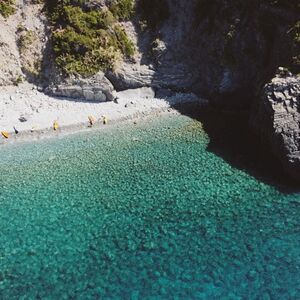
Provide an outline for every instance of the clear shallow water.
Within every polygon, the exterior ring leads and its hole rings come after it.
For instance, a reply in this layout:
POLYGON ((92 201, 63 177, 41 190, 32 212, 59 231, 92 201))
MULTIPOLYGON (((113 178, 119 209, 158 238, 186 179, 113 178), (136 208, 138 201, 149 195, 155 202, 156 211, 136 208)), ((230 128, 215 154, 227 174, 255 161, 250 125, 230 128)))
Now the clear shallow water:
POLYGON ((244 171, 236 169, 214 154, 206 150, 210 139, 202 129, 201 124, 186 117, 165 117, 130 128, 115 128, 86 135, 80 134, 61 139, 9 146, 0 149, 0 181, 0 299, 47 299, 296 299, 300 299, 300 195, 295 193, 284 194, 274 187, 257 180, 244 171))

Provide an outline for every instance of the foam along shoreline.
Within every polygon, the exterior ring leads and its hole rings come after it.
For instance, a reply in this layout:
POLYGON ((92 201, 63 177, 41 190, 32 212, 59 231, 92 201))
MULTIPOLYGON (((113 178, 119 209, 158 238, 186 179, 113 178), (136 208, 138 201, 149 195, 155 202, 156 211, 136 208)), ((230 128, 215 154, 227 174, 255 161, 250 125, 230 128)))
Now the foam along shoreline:
POLYGON ((18 141, 35 140, 48 137, 55 137, 92 129, 88 127, 89 123, 89 115, 96 119, 93 128, 100 128, 128 120, 138 119, 165 111, 173 111, 171 106, 187 103, 196 102, 200 104, 206 105, 209 101, 199 98, 193 94, 186 94, 178 93, 169 97, 161 98, 155 98, 155 92, 150 88, 143 88, 123 91, 116 94, 117 101, 100 103, 90 102, 65 98, 55 98, 38 91, 33 85, 25 84, 18 87, 3 87, 0 93, 0 131, 9 133, 9 138, 0 137, 0 145, 18 141), (59 126, 58 130, 54 131, 53 126, 55 120, 59 126), (108 121, 106 125, 102 124, 105 116, 108 121), (18 134, 14 133, 16 128, 18 134))

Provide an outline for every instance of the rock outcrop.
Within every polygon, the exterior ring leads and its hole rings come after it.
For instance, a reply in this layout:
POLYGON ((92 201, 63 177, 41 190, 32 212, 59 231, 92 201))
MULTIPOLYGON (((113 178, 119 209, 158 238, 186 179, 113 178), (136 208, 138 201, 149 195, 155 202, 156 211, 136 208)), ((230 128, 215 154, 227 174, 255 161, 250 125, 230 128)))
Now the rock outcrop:
MULTIPOLYGON (((266 80, 272 76, 278 66, 286 63, 286 58, 291 56, 292 43, 287 34, 291 27, 299 17, 296 4, 284 5, 273 4, 269 1, 254 1, 246 0, 239 3, 232 0, 163 0, 150 3, 146 1, 137 1, 137 5, 147 3, 145 16, 138 15, 130 21, 120 22, 127 35, 134 44, 137 51, 132 59, 124 59, 113 70, 105 74, 117 90, 139 88, 144 86, 158 88, 171 89, 176 92, 191 92, 210 98, 215 104, 231 109, 235 107, 249 107, 252 97, 266 80), (143 28, 145 20, 143 18, 147 19, 147 26, 143 28)), ((0 84, 7 84, 13 81, 9 76, 18 79, 19 75, 31 80, 43 80, 43 86, 53 83, 57 84, 58 73, 49 65, 53 59, 45 47, 51 43, 51 33, 54 29, 46 23, 46 17, 42 10, 42 5, 35 5, 36 1, 18 1, 16 14, 5 20, 0 18, 0 22, 4 29, 0 36, 0 62, 3 61, 3 77, 0 69, 0 84), (39 78, 33 78, 37 72, 41 73, 39 78)), ((88 0, 84 5, 90 9, 101 9, 113 1, 106 0, 88 0)), ((59 80, 60 90, 74 90, 60 93, 82 98, 83 93, 67 86, 71 85, 66 81, 66 88, 62 87, 64 80, 59 80)))
POLYGON ((100 72, 90 78, 86 79, 81 78, 77 79, 70 79, 63 84, 59 85, 55 85, 49 86, 46 90, 46 92, 55 96, 62 97, 77 99, 82 99, 86 101, 96 102, 100 102, 113 101, 115 97, 115 91, 113 86, 109 80, 105 77, 104 73, 100 72))
MULTIPOLYGON (((45 51, 46 45, 49 39, 49 30, 47 30, 47 19, 42 4, 35 4, 31 1, 16 1, 16 9, 15 13, 7 18, 5 18, 0 15, 0 24, 1 28, 0 35, 0 86, 5 85, 18 84, 25 80, 32 82, 35 82, 41 74, 40 74, 45 58, 45 51)), ((48 62, 49 64, 49 57, 47 57, 48 62)))
POLYGON ((261 138, 264 144, 269 145, 271 150, 280 161, 286 171, 300 183, 300 76, 292 76, 282 77, 278 74, 270 83, 266 84, 259 100, 256 104, 252 114, 252 118, 251 122, 252 126, 261 138))
MULTIPOLYGON (((121 90, 147 86, 171 89, 177 92, 191 92, 210 98, 213 103, 221 108, 232 109, 247 109, 251 106, 251 102, 264 82, 273 76, 278 66, 288 64, 287 58, 292 57, 292 40, 287 33, 298 18, 297 11, 288 6, 276 6, 267 1, 243 1, 239 4, 232 0, 189 0, 164 0, 158 5, 157 10, 168 10, 154 26, 151 21, 147 22, 153 27, 141 30, 137 21, 134 27, 135 32, 128 32, 130 36, 135 36, 136 47, 139 51, 139 55, 133 63, 125 61, 115 70, 107 75, 117 90, 121 90)), ((148 10, 148 18, 160 12, 148 10)), ((131 31, 132 27, 126 26, 131 31)))
POLYGON ((150 69, 148 65, 134 64, 128 64, 124 63, 123 65, 113 71, 108 72, 106 75, 113 84, 115 88, 119 91, 130 89, 134 89, 144 87, 148 87, 153 86, 153 77, 155 73, 154 71, 150 69))

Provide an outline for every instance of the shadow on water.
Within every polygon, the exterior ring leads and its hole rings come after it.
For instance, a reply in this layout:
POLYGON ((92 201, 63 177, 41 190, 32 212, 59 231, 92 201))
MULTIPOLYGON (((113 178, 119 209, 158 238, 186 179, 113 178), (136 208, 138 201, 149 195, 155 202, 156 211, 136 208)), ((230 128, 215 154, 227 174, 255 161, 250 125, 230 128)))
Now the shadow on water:
POLYGON ((271 185, 281 192, 287 194, 300 192, 300 186, 286 175, 283 170, 278 161, 267 148, 263 146, 258 137, 254 135, 249 127, 249 114, 246 112, 235 112, 225 111, 221 112, 212 108, 204 108, 194 104, 174 106, 180 113, 199 121, 203 124, 203 128, 208 135, 210 140, 208 147, 208 151, 212 152, 222 158, 234 167, 242 170, 253 176, 258 180, 271 185))
MULTIPOLYGON (((212 109, 205 109, 194 104, 189 105, 185 104, 173 107, 181 113, 201 122, 210 139, 208 150, 222 158, 231 165, 246 172, 254 177, 258 180, 273 186, 281 192, 286 193, 300 192, 300 187, 289 179, 284 173, 278 161, 267 149, 265 149, 256 136, 252 134, 248 124, 249 117, 247 112, 242 112, 235 113, 231 112, 222 112, 212 109)), ((144 32, 140 32, 139 23, 135 22, 135 28, 138 33, 138 50, 143 53, 141 63, 144 64, 149 64, 151 60, 148 53, 151 53, 151 44, 155 37, 159 36, 160 39, 164 40, 163 33, 157 32, 157 28, 150 28, 151 30, 144 32)), ((178 62, 174 61, 175 68, 162 68, 163 79, 174 77, 174 71, 178 62)), ((154 75, 154 81, 161 82, 160 73, 157 69, 154 75)), ((155 67, 161 70, 161 65, 155 67)), ((153 8, 151 4, 146 4, 153 8)), ((181 43, 186 45, 186 41, 181 43)), ((181 56, 179 62, 182 63, 181 56)), ((203 91, 200 91, 201 95, 203 95, 203 91)), ((180 71, 181 66, 177 67, 180 71)), ((234 98, 230 97, 231 102, 234 98)), ((243 98, 245 94, 243 90, 243 98)), ((149 14, 151 17, 153 13, 149 14)))

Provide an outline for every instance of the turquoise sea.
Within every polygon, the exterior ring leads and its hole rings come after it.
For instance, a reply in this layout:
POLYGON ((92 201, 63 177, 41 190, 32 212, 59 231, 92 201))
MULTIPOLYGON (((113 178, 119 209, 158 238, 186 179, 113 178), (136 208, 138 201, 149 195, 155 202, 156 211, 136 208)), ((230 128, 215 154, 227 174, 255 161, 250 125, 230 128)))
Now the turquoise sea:
POLYGON ((224 153, 211 142, 216 139, 211 128, 206 129, 202 123, 190 117, 169 115, 127 126, 113 126, 104 130, 82 133, 61 138, 3 146, 0 150, 0 299, 265 299, 300 299, 300 192, 293 188, 268 175, 263 158, 257 169, 251 165, 252 154, 238 153, 240 148, 224 153))

